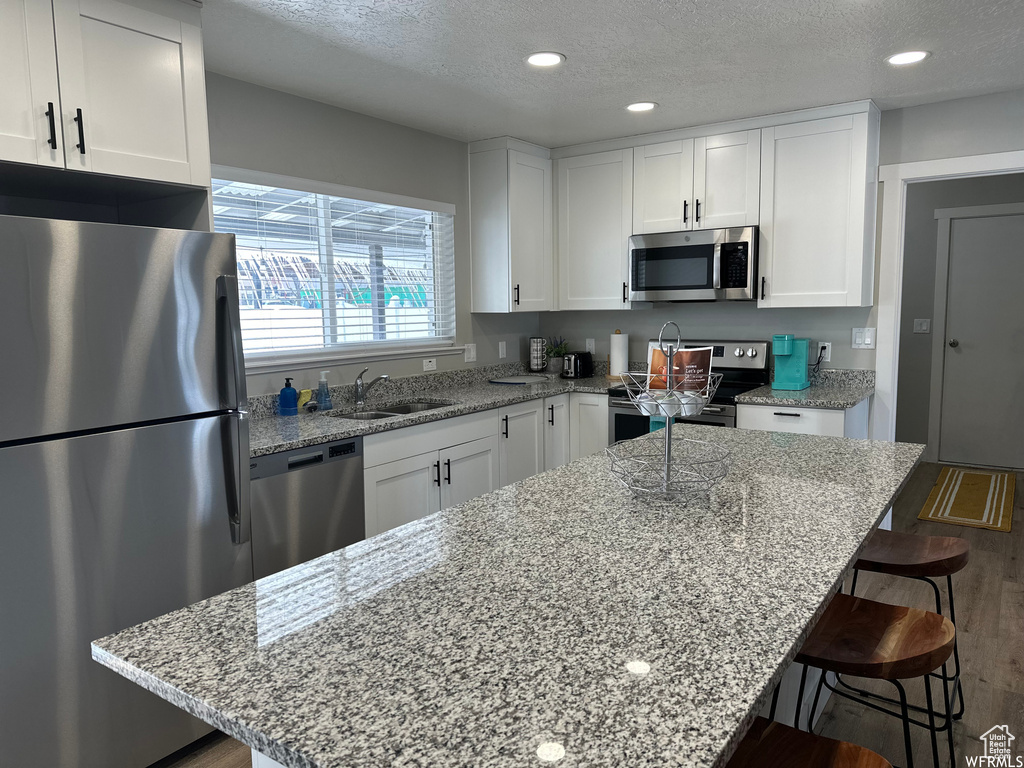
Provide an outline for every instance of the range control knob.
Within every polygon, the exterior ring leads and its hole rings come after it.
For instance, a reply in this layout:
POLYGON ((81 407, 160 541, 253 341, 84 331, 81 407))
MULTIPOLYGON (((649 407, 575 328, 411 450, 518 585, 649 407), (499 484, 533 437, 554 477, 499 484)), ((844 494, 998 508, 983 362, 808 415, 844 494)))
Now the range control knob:
POLYGON ((734 352, 734 355, 738 358, 742 358, 745 354, 743 349, 741 348, 736 348, 734 352))
POLYGON ((747 350, 747 355, 751 358, 756 358, 757 354, 757 350, 755 348, 751 348, 747 350))

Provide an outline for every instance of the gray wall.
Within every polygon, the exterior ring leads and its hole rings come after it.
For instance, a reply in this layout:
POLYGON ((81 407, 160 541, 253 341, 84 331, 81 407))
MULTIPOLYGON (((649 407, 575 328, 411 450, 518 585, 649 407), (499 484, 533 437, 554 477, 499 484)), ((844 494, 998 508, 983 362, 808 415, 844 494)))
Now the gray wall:
POLYGON ((902 304, 900 324, 896 438, 900 441, 928 443, 932 349, 933 335, 912 333, 914 318, 929 318, 934 323, 934 301, 937 237, 937 223, 933 216, 936 209, 967 206, 1024 202, 1024 174, 1010 175, 909 184, 907 195, 902 304))
POLYGON ((1024 149, 1024 89, 928 104, 907 108, 884 111, 881 116, 880 165, 1020 150, 1024 149))
MULTIPOLYGON (((207 89, 212 163, 216 164, 321 181, 451 203, 456 206, 455 229, 457 321, 457 343, 477 342, 479 364, 497 362, 497 341, 508 340, 508 360, 519 358, 523 338, 537 332, 537 314, 485 316, 470 316, 468 164, 468 151, 465 143, 207 72, 207 89)), ((289 371, 298 387, 315 387, 319 368, 330 368, 332 384, 351 382, 364 365, 325 366, 289 371)), ((405 376, 423 372, 421 359, 371 363, 371 372, 405 376)), ((247 376, 250 395, 275 392, 283 386, 284 372, 247 376)), ((460 355, 438 357, 438 370, 470 367, 460 355)))

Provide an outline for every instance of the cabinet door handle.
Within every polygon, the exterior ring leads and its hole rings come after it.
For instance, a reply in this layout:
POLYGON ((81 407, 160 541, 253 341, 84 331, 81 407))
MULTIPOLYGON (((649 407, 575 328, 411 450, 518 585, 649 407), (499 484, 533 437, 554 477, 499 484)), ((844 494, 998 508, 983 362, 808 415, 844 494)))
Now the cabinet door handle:
POLYGON ((451 483, 451 460, 449 459, 445 461, 446 473, 445 482, 450 485, 451 483))
POLYGON ((683 218, 682 220, 683 224, 686 224, 688 220, 688 201, 684 200, 683 218))
POLYGON ((554 406, 552 405, 550 406, 549 407, 549 424, 553 426, 554 426, 554 406))
POLYGON ((520 303, 520 285, 516 283, 514 290, 514 304, 518 306, 520 303))
POLYGON ((700 202, 698 198, 695 202, 695 222, 698 223, 700 222, 700 202))
POLYGON ((803 415, 799 413, 775 412, 772 414, 776 416, 789 417, 793 417, 798 418, 803 415))
POLYGON ((52 102, 48 102, 48 109, 44 115, 48 118, 49 138, 47 142, 50 147, 55 150, 57 149, 57 145, 55 127, 55 118, 54 105, 52 102))
POLYGON ((441 484, 441 479, 440 460, 438 460, 434 465, 436 476, 434 481, 439 488, 441 484))
POLYGON ((79 107, 76 111, 76 116, 74 120, 77 124, 79 139, 79 143, 75 145, 82 155, 86 155, 86 146, 84 134, 84 122, 82 114, 82 111, 79 107))
POLYGON ((625 282, 623 282, 623 294, 622 299, 623 303, 628 303, 628 284, 625 282))
POLYGON ((508 427, 509 422, 508 421, 509 417, 507 416, 502 417, 503 427, 503 437, 508 438, 509 434, 508 427))
POLYGON ((766 292, 766 277, 762 277, 761 282, 761 297, 760 295, 761 300, 765 300, 766 292))

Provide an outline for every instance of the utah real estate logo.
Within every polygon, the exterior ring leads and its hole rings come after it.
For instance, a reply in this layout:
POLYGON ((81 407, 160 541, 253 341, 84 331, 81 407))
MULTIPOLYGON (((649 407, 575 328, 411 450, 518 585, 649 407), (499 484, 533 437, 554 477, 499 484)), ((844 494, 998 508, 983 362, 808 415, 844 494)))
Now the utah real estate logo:
POLYGON ((980 756, 965 756, 968 768, 1024 768, 1024 756, 1019 755, 1014 756, 1012 743, 1016 739, 1006 725, 996 725, 978 738, 984 742, 984 754, 980 756))

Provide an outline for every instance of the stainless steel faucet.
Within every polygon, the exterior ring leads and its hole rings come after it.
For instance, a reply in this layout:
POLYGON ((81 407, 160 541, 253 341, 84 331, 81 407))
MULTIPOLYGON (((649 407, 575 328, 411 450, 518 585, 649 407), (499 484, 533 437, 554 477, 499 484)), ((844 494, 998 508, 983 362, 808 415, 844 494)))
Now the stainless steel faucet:
POLYGON ((364 406, 366 394, 373 385, 381 381, 389 381, 390 377, 386 374, 381 375, 364 384, 362 376, 370 369, 366 367, 355 380, 355 398, 357 406, 364 406))

